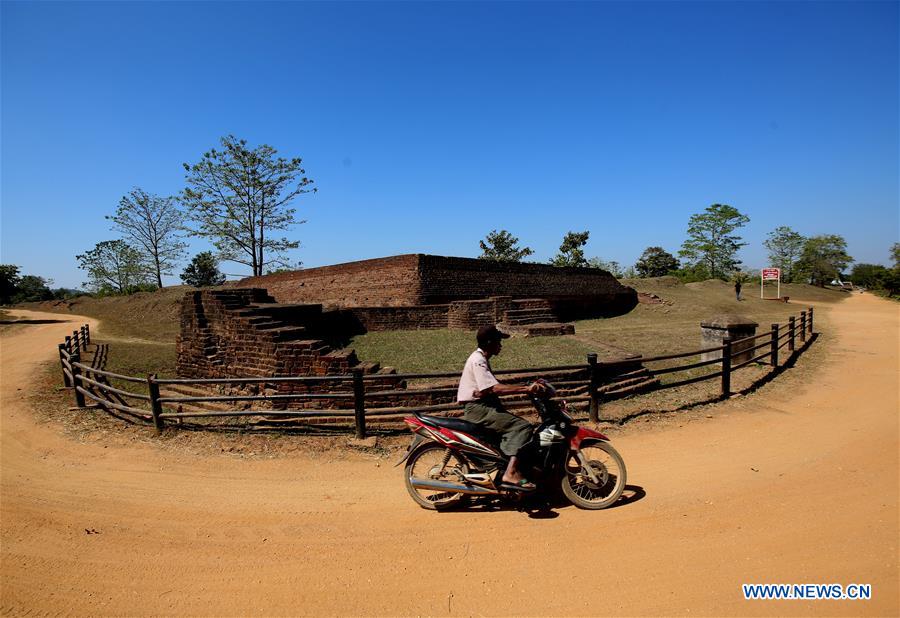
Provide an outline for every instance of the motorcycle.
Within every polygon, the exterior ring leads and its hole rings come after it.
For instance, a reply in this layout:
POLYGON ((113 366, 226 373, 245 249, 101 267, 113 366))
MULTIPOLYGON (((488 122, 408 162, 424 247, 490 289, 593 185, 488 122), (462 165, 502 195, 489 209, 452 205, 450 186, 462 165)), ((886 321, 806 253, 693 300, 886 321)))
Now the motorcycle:
POLYGON ((547 494, 559 487, 566 499, 579 508, 596 510, 608 507, 619 499, 626 485, 626 468, 621 456, 602 433, 576 425, 566 409, 566 404, 552 399, 555 392, 550 384, 542 380, 542 393, 529 396, 542 421, 533 430, 532 440, 519 452, 520 466, 537 487, 530 491, 506 489, 501 486, 501 479, 510 459, 499 449, 500 437, 496 432, 462 419, 429 416, 417 413, 403 420, 415 435, 404 457, 396 465, 406 462, 404 473, 407 490, 415 502, 425 509, 443 510, 462 505, 468 496, 493 496, 516 499, 539 490, 547 494))

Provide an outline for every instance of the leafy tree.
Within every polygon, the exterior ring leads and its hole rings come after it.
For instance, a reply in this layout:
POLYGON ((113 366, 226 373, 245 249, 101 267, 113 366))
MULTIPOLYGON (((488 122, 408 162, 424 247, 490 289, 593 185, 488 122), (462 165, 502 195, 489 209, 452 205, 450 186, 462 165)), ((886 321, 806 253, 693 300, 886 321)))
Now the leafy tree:
POLYGON ((19 267, 11 264, 2 264, 0 267, 0 304, 8 304, 11 302, 21 278, 19 274, 19 267))
POLYGON ((646 248, 634 266, 639 277, 657 277, 666 275, 678 269, 679 263, 676 258, 661 247, 655 246, 646 248))
POLYGON ((609 273, 618 278, 623 277, 624 273, 619 263, 613 260, 607 261, 597 257, 593 257, 587 260, 587 265, 590 267, 608 271, 609 273))
POLYGON ((87 272, 89 280, 85 285, 90 289, 101 294, 127 294, 150 282, 151 272, 141 253, 122 240, 111 240, 97 243, 93 249, 77 256, 79 268, 87 272))
POLYGON ((33 275, 23 275, 16 287, 16 292, 12 299, 14 303, 49 300, 53 298, 53 294, 49 288, 47 280, 41 277, 33 275))
POLYGON ((688 264, 676 270, 670 272, 669 274, 678 278, 681 282, 685 283, 703 281, 711 278, 707 265, 702 263, 692 265, 688 264))
POLYGON ((891 250, 891 256, 894 263, 894 268, 900 268, 900 243, 893 243, 891 250))
POLYGON ((768 250, 769 259, 772 266, 781 269, 781 279, 788 282, 793 280, 794 265, 801 255, 805 241, 804 237, 789 227, 785 226, 780 226, 768 234, 768 238, 763 244, 768 250))
POLYGON ((861 286, 868 288, 881 288, 885 277, 890 270, 881 265, 860 263, 855 264, 850 274, 850 279, 854 285, 861 286))
POLYGON ((736 256, 738 249, 747 244, 741 242, 741 237, 731 233, 749 222, 749 218, 730 205, 713 204, 703 212, 690 217, 688 228, 688 236, 678 254, 691 265, 696 266, 703 264, 712 278, 726 279, 728 273, 740 268, 741 263, 736 256))
POLYGON ((838 276, 854 259, 846 253, 846 241, 840 235, 821 235, 806 239, 800 258, 796 264, 795 268, 797 275, 814 285, 823 286, 838 276))
POLYGON ((900 295, 900 267, 896 267, 891 269, 886 269, 886 272, 881 279, 880 284, 881 289, 885 290, 889 296, 894 297, 900 295))
POLYGON ((275 274, 285 272, 292 272, 303 269, 303 264, 302 260, 298 260, 295 264, 289 264, 285 262, 274 267, 270 266, 266 267, 264 274, 268 275, 271 274, 275 274))
POLYGON ((522 259, 533 254, 533 250, 528 247, 519 248, 518 244, 519 239, 506 230, 492 230, 485 239, 479 242, 482 253, 478 259, 482 259, 506 262, 521 262, 522 259))
POLYGON ((61 287, 62 288, 56 288, 51 290, 53 295, 53 299, 58 300, 63 300, 85 295, 85 292, 81 290, 61 287))
POLYGON ((226 277, 218 270, 218 262, 215 258, 212 252, 201 252, 195 256, 181 274, 182 281, 186 284, 195 287, 203 287, 220 285, 224 283, 226 277))
POLYGON ((248 149, 245 142, 230 135, 221 139, 222 150, 211 149, 194 165, 184 164, 187 186, 181 197, 197 227, 193 234, 211 239, 221 258, 250 266, 254 276, 262 275, 267 264, 285 264, 282 252, 299 247, 299 242, 271 237, 272 231, 282 231, 302 222, 295 219, 296 210, 288 206, 297 195, 317 190, 308 188, 314 182, 306 177, 301 158, 276 157, 277 150, 264 144, 254 149, 248 149))
POLYGON ((0 304, 4 304, 39 301, 52 299, 53 295, 48 286, 52 281, 33 275, 19 275, 20 267, 10 264, 0 266, 0 304))
POLYGON ((162 274, 169 275, 177 262, 183 257, 186 244, 181 240, 179 233, 183 228, 184 217, 177 207, 177 200, 173 197, 163 197, 149 194, 137 187, 121 199, 115 215, 106 217, 114 222, 113 229, 121 232, 130 242, 131 246, 142 252, 147 262, 152 265, 158 287, 162 288, 162 274))
POLYGON ((550 262, 552 265, 562 267, 584 267, 589 264, 584 256, 583 248, 586 244, 589 236, 589 231, 579 232, 570 232, 565 235, 560 247, 559 252, 550 262))

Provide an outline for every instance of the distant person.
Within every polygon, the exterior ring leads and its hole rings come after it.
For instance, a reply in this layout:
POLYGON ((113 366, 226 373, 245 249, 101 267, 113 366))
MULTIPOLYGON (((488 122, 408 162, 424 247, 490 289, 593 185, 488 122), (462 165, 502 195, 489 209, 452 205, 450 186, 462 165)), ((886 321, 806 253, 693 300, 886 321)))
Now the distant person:
POLYGON ((737 301, 741 301, 741 295, 742 285, 739 279, 737 282, 736 280, 734 287, 737 301))
POLYGON ((535 490, 535 484, 524 477, 518 467, 518 452, 530 441, 533 427, 529 422, 507 411, 500 400, 498 395, 539 393, 543 387, 537 382, 528 386, 504 385, 498 381, 490 368, 489 359, 499 354, 502 347, 501 340, 510 336, 498 330, 495 325, 479 328, 476 337, 478 347, 467 359, 459 384, 457 400, 465 409, 464 419, 495 431, 501 434, 500 450, 511 458, 502 478, 502 487, 523 491, 535 490))

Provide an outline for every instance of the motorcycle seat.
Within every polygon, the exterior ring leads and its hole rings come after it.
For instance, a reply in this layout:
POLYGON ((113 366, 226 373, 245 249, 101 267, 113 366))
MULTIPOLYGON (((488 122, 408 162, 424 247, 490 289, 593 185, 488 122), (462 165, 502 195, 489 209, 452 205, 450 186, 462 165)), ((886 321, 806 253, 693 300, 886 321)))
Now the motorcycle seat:
POLYGON ((481 425, 458 418, 453 418, 430 416, 422 414, 415 414, 420 420, 428 424, 447 428, 448 429, 462 431, 466 433, 485 438, 489 440, 495 440, 499 437, 496 432, 481 425))

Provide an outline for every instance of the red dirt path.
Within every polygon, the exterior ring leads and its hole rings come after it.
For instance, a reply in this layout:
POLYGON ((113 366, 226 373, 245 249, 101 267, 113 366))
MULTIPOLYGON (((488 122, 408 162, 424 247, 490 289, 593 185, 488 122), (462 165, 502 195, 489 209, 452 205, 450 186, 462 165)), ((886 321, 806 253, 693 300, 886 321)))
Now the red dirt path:
MULTIPOLYGON (((619 434, 614 441, 629 466, 629 482, 647 493, 642 499, 598 513, 562 507, 545 519, 514 510, 438 514, 418 509, 405 493, 399 470, 375 456, 350 455, 333 462, 324 456, 289 455, 273 460, 247 460, 176 452, 154 444, 109 445, 80 443, 65 437, 56 425, 38 424, 19 387, 33 383, 42 363, 53 358, 57 340, 85 319, 66 316, 69 322, 18 327, 3 333, 0 432, 1 614, 83 614, 294 615, 320 614, 413 615, 898 615, 898 306, 864 294, 816 311, 828 313, 827 358, 801 390, 787 373, 755 394, 703 410, 714 417, 619 434), (871 601, 744 601, 740 588, 743 583, 871 583, 871 601)), ((27 316, 61 319, 57 313, 27 316)))

